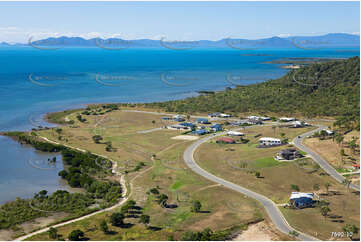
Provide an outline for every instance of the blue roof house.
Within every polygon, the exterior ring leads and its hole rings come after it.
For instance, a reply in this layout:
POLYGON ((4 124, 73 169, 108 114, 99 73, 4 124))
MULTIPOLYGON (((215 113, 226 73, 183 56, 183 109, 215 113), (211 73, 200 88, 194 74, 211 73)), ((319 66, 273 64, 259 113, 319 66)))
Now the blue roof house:
POLYGON ((306 193, 296 192, 292 192, 290 199, 290 202, 297 208, 303 208, 312 206, 313 202, 313 193, 306 193))
POLYGON ((181 118, 174 118, 174 121, 181 122, 185 121, 185 119, 181 118))
POLYGON ((211 129, 216 132, 218 131, 222 131, 222 125, 218 124, 213 124, 215 125, 211 126, 211 129))
POLYGON ((200 129, 200 130, 193 131, 193 133, 199 135, 203 135, 208 133, 208 131, 204 129, 200 129))
POLYGON ((187 127, 191 127, 191 128, 195 127, 195 124, 188 122, 183 122, 185 123, 180 123, 180 125, 187 127))
POLYGON ((197 121, 197 123, 205 124, 209 124, 210 122, 209 123, 208 119, 204 118, 198 118, 197 121))

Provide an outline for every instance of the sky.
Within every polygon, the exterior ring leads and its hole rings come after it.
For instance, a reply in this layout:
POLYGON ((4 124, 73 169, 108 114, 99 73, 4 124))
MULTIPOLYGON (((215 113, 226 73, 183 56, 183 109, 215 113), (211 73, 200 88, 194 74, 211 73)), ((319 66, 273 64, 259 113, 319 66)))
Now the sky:
POLYGON ((13 43, 18 42, 27 42, 30 37, 34 40, 51 36, 55 37, 64 36, 78 36, 86 38, 99 37, 116 37, 126 39, 140 39, 144 38, 155 39, 165 38, 170 41, 183 40, 218 40, 224 38, 244 38, 253 39, 277 36, 282 37, 300 35, 320 35, 328 33, 348 33, 359 34, 360 28, 360 2, 354 2, 0 2, 0 42, 4 41, 13 43))

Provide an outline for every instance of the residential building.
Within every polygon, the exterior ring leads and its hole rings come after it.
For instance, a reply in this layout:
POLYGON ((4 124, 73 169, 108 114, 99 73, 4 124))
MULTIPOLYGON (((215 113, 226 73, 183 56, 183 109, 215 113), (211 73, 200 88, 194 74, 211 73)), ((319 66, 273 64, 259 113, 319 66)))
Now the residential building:
POLYGON ((232 116, 230 114, 226 114, 223 113, 219 114, 219 117, 224 118, 229 118, 232 116))
POLYGON ((292 192, 290 198, 290 203, 296 207, 297 208, 302 208, 309 207, 313 205, 313 198, 314 194, 312 193, 306 193, 296 192, 292 192))
POLYGON ((200 129, 200 130, 193 131, 193 133, 199 135, 203 135, 208 133, 210 132, 204 129, 200 129))
POLYGON ((208 114, 209 117, 217 117, 221 114, 219 112, 215 112, 215 113, 208 114))
POLYGON ((259 145, 262 146, 274 146, 281 145, 282 143, 280 139, 268 137, 262 137, 259 141, 259 145))
POLYGON ((243 133, 236 131, 229 131, 228 130, 227 135, 232 136, 244 136, 244 133, 243 133))
POLYGON ((211 129, 212 130, 216 132, 218 131, 222 131, 222 125, 218 124, 215 124, 210 127, 211 129))
POLYGON ((297 120, 296 119, 292 117, 281 117, 279 120, 282 122, 289 122, 297 120))
POLYGON ((303 156, 298 150, 294 149, 284 149, 280 151, 277 154, 276 158, 279 160, 292 160, 303 157, 303 156))
POLYGON ((207 120, 209 119, 203 118, 198 118, 197 121, 197 123, 204 124, 209 124, 211 123, 207 120))

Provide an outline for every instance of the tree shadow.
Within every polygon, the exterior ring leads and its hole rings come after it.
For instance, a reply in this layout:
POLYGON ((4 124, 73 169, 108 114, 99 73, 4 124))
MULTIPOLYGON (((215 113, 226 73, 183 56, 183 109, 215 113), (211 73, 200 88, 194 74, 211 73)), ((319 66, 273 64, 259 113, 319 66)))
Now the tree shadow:
POLYGON ((159 231, 163 229, 161 227, 153 226, 149 226, 148 229, 152 231, 159 231))
POLYGON ((126 223, 121 226, 119 227, 124 228, 130 228, 134 226, 134 224, 130 223, 126 223))
POLYGON ((112 231, 109 231, 105 234, 110 235, 114 235, 119 233, 116 231, 110 230, 112 231))
POLYGON ((178 205, 176 204, 164 204, 164 208, 174 209, 178 207, 178 205))
POLYGON ((211 213, 211 211, 204 210, 202 211, 198 211, 198 213, 211 213))

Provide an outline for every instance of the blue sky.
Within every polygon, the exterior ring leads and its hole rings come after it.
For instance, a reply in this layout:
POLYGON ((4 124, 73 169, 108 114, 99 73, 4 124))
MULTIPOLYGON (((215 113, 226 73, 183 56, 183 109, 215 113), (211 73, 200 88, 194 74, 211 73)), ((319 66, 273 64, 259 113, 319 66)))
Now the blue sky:
POLYGON ((86 38, 115 36, 127 39, 149 38, 154 39, 165 37, 170 40, 196 40, 205 39, 216 40, 229 37, 234 37, 254 39, 263 37, 297 35, 316 35, 328 33, 359 33, 360 25, 360 2, 354 2, 130 2, 0 2, 0 41, 19 42, 26 42, 31 35, 36 39, 51 36, 81 36, 86 38))

